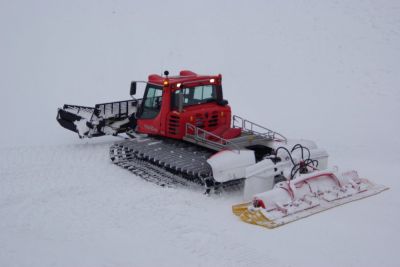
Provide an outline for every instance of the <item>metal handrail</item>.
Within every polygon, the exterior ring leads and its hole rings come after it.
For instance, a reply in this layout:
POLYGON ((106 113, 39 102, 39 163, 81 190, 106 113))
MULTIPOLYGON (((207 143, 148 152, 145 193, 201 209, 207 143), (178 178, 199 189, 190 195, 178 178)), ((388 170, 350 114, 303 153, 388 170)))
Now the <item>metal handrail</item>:
POLYGON ((279 141, 287 142, 287 138, 281 134, 265 127, 250 121, 246 119, 244 119, 236 115, 233 115, 233 127, 236 128, 240 128, 245 131, 247 131, 253 134, 270 139, 274 140, 279 141), (257 127, 261 129, 264 132, 257 131, 253 128, 257 128, 257 127), (238 121, 239 125, 236 124, 238 121))
POLYGON ((188 123, 186 123, 185 131, 185 135, 188 136, 192 136, 194 139, 199 140, 205 143, 210 143, 219 146, 225 147, 231 150, 240 154, 240 147, 233 143, 217 135, 207 131, 192 124, 188 123), (214 139, 218 141, 211 140, 210 141, 210 137, 214 139), (230 149, 230 147, 234 147, 236 149, 230 149), (192 135, 190 132, 191 130, 193 133, 192 135))
MULTIPOLYGON (((101 115, 106 116, 106 111, 110 109, 111 115, 106 118, 115 117, 120 117, 123 115, 128 115, 129 113, 129 104, 141 101, 141 99, 133 99, 131 100, 126 100, 110 102, 104 103, 96 104, 94 109, 100 113, 97 115, 101 115), (124 108, 122 108, 122 104, 124 104, 124 108)), ((95 111, 92 116, 92 119, 95 114, 95 111)))

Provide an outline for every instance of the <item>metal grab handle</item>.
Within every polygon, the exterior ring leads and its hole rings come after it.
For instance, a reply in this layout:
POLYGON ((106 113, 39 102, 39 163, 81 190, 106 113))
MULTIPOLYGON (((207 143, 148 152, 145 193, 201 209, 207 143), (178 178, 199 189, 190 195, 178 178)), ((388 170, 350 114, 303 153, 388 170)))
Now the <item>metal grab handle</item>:
POLYGON ((188 123, 186 123, 185 135, 189 136, 193 136, 194 138, 195 139, 200 140, 206 143, 211 143, 216 145, 220 145, 225 147, 229 145, 230 146, 235 148, 236 149, 231 149, 229 150, 234 151, 240 153, 240 148, 235 144, 217 135, 200 128, 195 126, 195 125, 188 123), (193 131, 193 134, 189 133, 193 131), (211 137, 212 139, 209 138, 211 137))

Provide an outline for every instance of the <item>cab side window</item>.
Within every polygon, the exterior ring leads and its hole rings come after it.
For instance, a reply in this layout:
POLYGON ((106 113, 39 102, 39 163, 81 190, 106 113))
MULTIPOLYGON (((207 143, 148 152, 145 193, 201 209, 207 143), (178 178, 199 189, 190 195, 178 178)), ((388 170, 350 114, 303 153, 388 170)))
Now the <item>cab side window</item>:
POLYGON ((213 85, 201 85, 203 86, 190 87, 181 89, 174 92, 173 99, 174 102, 173 107, 178 109, 179 94, 183 94, 183 106, 187 106, 201 104, 216 101, 217 99, 216 91, 216 87, 213 85))

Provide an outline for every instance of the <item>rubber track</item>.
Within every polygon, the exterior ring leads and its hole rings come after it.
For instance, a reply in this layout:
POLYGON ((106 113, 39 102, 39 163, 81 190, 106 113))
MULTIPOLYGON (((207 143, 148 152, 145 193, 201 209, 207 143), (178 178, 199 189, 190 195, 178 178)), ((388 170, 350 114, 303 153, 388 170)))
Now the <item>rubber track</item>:
POLYGON ((113 163, 123 168, 128 170, 137 176, 142 178, 147 181, 154 183, 161 186, 170 187, 174 187, 178 185, 182 185, 187 186, 189 182, 182 179, 182 178, 171 174, 162 169, 157 167, 150 163, 144 160, 138 158, 130 151, 127 148, 117 144, 114 144, 110 149, 110 157, 113 163))
MULTIPOLYGON (((201 185, 205 187, 206 179, 213 181, 211 168, 206 160, 214 153, 212 152, 184 142, 172 140, 159 139, 147 137, 148 138, 138 138, 118 142, 110 147, 110 157, 113 163, 128 170, 147 181, 154 183, 158 185, 168 187, 201 185)), ((211 186, 215 189, 229 191, 236 190, 242 186, 242 180, 236 180, 214 186, 211 186)))

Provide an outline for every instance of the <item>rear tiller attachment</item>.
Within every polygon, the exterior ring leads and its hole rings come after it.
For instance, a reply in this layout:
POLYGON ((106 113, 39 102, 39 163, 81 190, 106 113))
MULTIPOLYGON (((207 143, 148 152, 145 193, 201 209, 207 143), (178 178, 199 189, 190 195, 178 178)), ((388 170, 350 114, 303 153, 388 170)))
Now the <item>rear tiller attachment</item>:
POLYGON ((389 188, 381 185, 376 185, 366 179, 359 178, 357 171, 351 171, 340 174, 336 168, 331 171, 315 171, 305 174, 301 174, 294 179, 277 183, 272 190, 255 195, 252 202, 232 206, 234 214, 238 216, 242 221, 270 228, 274 228, 288 223, 343 204, 371 196, 379 193, 389 188))

